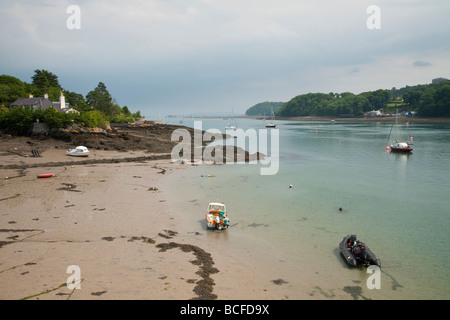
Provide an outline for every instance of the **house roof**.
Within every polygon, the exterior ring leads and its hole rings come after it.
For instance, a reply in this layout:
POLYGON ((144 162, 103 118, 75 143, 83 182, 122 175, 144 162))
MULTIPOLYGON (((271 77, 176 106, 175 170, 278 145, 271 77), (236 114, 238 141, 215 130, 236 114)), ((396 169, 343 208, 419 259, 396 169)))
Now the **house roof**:
POLYGON ((61 107, 61 103, 59 102, 53 102, 46 98, 42 97, 33 97, 31 98, 24 98, 18 99, 11 104, 10 103, 10 107, 19 106, 25 106, 29 105, 36 109, 46 109, 50 107, 54 107, 57 110, 62 112, 69 108, 69 104, 65 102, 65 106, 61 107))
POLYGON ((15 101, 10 105, 11 107, 16 106, 27 106, 25 105, 35 106, 40 109, 45 109, 51 106, 53 106, 53 103, 49 100, 42 97, 34 97, 32 98, 24 98, 18 99, 15 101))

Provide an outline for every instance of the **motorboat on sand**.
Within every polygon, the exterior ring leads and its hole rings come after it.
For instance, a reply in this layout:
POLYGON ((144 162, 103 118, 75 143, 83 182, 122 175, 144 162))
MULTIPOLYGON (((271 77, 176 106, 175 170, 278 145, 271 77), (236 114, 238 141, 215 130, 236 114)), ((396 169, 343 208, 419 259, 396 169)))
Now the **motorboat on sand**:
POLYGON ((79 146, 74 149, 69 149, 66 154, 69 156, 85 157, 89 156, 89 150, 84 146, 79 146))
POLYGON ((216 229, 220 230, 228 228, 230 224, 230 220, 227 216, 226 208, 225 204, 218 202, 212 202, 208 205, 208 209, 206 214, 207 228, 210 229, 216 229))
POLYGON ((371 265, 375 265, 381 268, 381 262, 376 256, 364 243, 359 240, 357 240, 356 235, 346 235, 342 240, 339 245, 340 250, 345 259, 350 265, 354 267, 364 265, 366 266, 371 265))

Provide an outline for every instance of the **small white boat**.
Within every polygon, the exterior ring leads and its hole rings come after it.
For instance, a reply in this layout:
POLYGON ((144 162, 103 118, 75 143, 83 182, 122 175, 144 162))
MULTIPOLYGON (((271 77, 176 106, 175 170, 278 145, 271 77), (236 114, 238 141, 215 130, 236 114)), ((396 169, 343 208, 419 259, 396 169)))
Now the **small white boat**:
POLYGON ((228 125, 224 127, 226 128, 224 129, 229 130, 236 130, 236 127, 232 125, 228 125))
POLYGON ((226 208, 225 204, 217 202, 213 202, 208 205, 208 209, 206 214, 207 226, 208 229, 216 229, 220 230, 228 228, 230 224, 230 220, 227 216, 226 208))
POLYGON ((237 123, 235 118, 234 115, 234 111, 233 113, 233 117, 232 122, 230 122, 225 126, 226 134, 228 134, 232 136, 233 138, 237 138, 236 131, 237 127, 237 123))
POLYGON ((66 154, 69 156, 84 157, 90 156, 89 155, 89 150, 84 146, 79 146, 74 149, 69 149, 66 154))
POLYGON ((273 110, 273 107, 271 110, 271 122, 265 124, 265 127, 268 128, 275 128, 278 126, 275 123, 275 118, 273 110))

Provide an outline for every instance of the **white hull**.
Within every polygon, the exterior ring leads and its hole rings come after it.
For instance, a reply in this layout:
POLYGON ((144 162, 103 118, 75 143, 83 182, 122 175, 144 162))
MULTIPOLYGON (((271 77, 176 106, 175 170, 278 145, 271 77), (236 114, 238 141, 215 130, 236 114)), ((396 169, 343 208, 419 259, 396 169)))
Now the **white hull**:
POLYGON ((68 157, 69 156, 80 157, 87 157, 89 156, 89 152, 85 153, 73 153, 67 152, 68 157))
POLYGON ((74 149, 68 149, 66 155, 70 156, 81 157, 88 157, 89 155, 89 151, 86 147, 80 146, 74 149))

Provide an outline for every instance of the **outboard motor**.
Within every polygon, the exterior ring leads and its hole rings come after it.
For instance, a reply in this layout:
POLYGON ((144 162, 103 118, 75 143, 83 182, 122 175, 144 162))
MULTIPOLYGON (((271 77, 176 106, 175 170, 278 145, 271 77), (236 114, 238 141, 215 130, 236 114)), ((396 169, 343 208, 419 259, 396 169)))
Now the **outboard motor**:
POLYGON ((360 252, 360 257, 361 261, 365 264, 368 264, 369 263, 369 259, 367 251, 364 245, 362 247, 361 245, 360 252))

